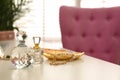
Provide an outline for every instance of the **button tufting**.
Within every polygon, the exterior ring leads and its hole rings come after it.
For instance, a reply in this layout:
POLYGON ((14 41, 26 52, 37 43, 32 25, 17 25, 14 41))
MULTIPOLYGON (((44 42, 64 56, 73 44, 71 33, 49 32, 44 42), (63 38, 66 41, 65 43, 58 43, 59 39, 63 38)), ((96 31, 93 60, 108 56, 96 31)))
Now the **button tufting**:
POLYGON ((118 36, 118 33, 114 33, 113 36, 116 36, 114 37, 118 36))
POLYGON ((83 32, 81 36, 83 37, 86 37, 86 34, 84 33, 83 32))
POLYGON ((76 15, 75 20, 78 21, 79 19, 78 15, 77 17, 76 15))
POLYGON ((68 32, 67 36, 69 37, 73 36, 73 33, 72 32, 68 32))
POLYGON ((93 21, 94 19, 94 17, 92 15, 90 18, 90 21, 93 21))
POLYGON ((112 17, 111 16, 107 16, 106 19, 106 20, 110 21, 108 20, 111 20, 112 17))
POLYGON ((101 37, 101 33, 97 33, 96 37, 97 35, 97 37, 101 37))
POLYGON ((94 19, 93 13, 91 13, 90 16, 90 21, 93 21, 94 19))

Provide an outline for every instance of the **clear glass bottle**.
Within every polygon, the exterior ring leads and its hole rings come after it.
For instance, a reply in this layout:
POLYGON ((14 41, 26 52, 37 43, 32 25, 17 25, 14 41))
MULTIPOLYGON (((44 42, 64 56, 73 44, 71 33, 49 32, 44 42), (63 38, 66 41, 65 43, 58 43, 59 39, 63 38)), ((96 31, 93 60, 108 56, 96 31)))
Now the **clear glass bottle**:
POLYGON ((11 61, 16 68, 19 69, 27 67, 33 62, 33 57, 32 57, 30 48, 29 48, 25 45, 25 41, 24 40, 20 40, 18 45, 12 50, 11 59, 11 61))
POLYGON ((43 50, 41 49, 39 43, 40 45, 41 37, 37 36, 34 36, 33 39, 34 44, 33 51, 33 55, 34 63, 35 63, 39 64, 43 62, 43 57, 42 56, 43 50))

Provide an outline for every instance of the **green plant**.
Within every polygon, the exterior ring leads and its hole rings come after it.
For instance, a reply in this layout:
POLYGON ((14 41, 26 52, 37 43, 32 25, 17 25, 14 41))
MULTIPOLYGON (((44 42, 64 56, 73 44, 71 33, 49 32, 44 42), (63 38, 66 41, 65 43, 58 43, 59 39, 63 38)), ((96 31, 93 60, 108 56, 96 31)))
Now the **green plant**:
POLYGON ((29 11, 31 10, 27 7, 27 3, 28 4, 33 0, 0 0, 0 31, 12 30, 15 28, 13 26, 14 22, 24 15, 24 14, 29 11))

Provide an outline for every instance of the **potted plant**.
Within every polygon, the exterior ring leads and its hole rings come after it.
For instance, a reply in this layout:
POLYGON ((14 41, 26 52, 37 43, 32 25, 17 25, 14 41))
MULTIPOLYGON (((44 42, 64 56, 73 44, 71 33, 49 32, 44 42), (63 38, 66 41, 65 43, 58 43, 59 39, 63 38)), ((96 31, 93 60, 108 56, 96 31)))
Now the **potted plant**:
POLYGON ((29 11, 31 10, 27 7, 25 6, 31 2, 31 0, 1 0, 0 5, 0 40, 9 40, 14 39, 14 29, 19 29, 13 26, 14 22, 24 15, 24 14, 29 11))

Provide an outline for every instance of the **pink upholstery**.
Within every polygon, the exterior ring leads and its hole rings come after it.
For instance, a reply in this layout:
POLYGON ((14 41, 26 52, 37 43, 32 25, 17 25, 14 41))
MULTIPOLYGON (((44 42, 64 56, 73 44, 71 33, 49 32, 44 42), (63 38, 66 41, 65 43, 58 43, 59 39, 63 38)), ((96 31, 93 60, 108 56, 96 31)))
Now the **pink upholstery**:
POLYGON ((104 60, 117 64, 119 64, 120 58, 120 7, 104 8, 93 8, 95 9, 89 8, 80 8, 64 6, 61 6, 59 16, 60 14, 60 25, 62 41, 63 47, 71 50, 78 51, 84 51, 87 55, 91 56, 104 60))

